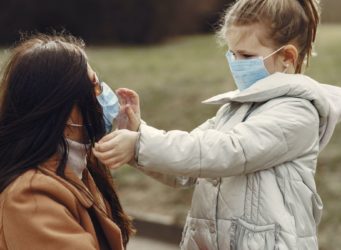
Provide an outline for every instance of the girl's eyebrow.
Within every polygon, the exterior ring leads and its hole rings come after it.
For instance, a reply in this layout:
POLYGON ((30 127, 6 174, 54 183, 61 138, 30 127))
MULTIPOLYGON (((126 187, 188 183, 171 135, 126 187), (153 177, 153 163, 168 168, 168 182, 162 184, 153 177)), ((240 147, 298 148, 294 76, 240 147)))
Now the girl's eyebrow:
POLYGON ((246 54, 253 55, 254 53, 254 52, 243 50, 237 50, 236 52, 240 54, 246 54))

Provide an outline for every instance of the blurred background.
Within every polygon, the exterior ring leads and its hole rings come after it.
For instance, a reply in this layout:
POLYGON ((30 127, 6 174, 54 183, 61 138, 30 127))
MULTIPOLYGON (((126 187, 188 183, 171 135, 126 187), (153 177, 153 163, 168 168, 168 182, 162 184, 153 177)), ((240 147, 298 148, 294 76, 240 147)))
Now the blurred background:
MULTIPOLYGON (((35 31, 48 32, 51 28, 59 30, 64 28, 73 34, 81 37, 91 44, 110 44, 114 43, 135 44, 147 44, 160 42, 174 36, 208 32, 212 32, 225 7, 234 1, 228 0, 115 0, 61 0, 57 1, 47 0, 0 0, 0 43, 9 44, 18 39, 20 32, 35 31)), ((341 20, 339 13, 341 2, 336 0, 322 0, 324 11, 323 20, 327 22, 336 22, 341 20)))
MULTIPOLYGON (((0 0, 0 63, 5 61, 8 47, 20 39, 20 33, 60 31, 64 29, 76 36, 83 38, 88 45, 87 51, 92 65, 100 77, 114 88, 125 87, 134 89, 140 94, 143 119, 153 126, 168 130, 175 129, 190 130, 214 115, 219 106, 202 105, 201 101, 219 93, 235 89, 224 55, 225 49, 217 45, 214 32, 218 26, 218 22, 224 10, 232 1, 224 0, 63 0, 56 1, 48 0, 0 0)), ((130 167, 125 167, 113 172, 124 208, 133 216, 139 220, 152 221, 181 228, 190 205, 192 190, 175 190, 162 185, 130 167)), ((331 143, 320 156, 318 169, 316 177, 319 191, 325 204, 323 219, 319 228, 320 250, 340 249, 341 243, 341 162, 341 126, 339 126, 331 143)), ((322 0, 323 8, 323 16, 315 48, 318 56, 313 58, 306 74, 321 82, 329 83, 341 86, 340 74, 341 60, 341 17, 340 12, 341 4, 339 0, 322 0)), ((179 234, 159 237, 163 240, 178 242, 179 234)), ((164 246, 155 249, 169 249, 164 246)), ((141 245, 137 245, 138 249, 142 250, 141 245)))

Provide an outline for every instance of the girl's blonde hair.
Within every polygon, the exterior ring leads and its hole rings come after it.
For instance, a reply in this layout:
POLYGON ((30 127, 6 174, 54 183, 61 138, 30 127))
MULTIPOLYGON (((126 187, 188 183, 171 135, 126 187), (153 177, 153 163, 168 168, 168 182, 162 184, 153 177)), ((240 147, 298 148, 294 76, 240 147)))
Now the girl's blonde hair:
POLYGON ((268 39, 269 37, 272 41, 274 46, 279 47, 291 43, 297 47, 299 54, 296 69, 296 73, 301 73, 303 64, 306 58, 308 62, 312 54, 313 44, 315 40, 317 29, 320 19, 320 0, 237 0, 231 7, 227 9, 226 13, 223 19, 222 26, 218 32, 218 36, 222 41, 226 41, 226 36, 228 35, 229 29, 232 25, 248 25, 258 23, 266 24, 267 30, 268 39))

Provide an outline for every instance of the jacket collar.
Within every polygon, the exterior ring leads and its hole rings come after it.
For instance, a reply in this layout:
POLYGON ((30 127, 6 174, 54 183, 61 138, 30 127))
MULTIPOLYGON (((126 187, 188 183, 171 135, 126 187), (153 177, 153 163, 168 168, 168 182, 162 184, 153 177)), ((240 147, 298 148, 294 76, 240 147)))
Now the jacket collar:
POLYGON ((272 99, 282 97, 291 97, 305 99, 311 102, 315 107, 319 114, 320 120, 320 149, 322 150, 326 145, 330 139, 337 123, 341 121, 341 88, 329 85, 321 84, 309 77, 301 74, 292 74, 276 73, 257 82, 249 88, 241 92, 238 90, 221 94, 203 101, 204 104, 217 104, 221 105, 233 102, 245 103, 250 102, 266 102, 272 99))
POLYGON ((203 101, 203 103, 208 104, 223 104, 231 102, 238 102, 242 103, 249 102, 264 102, 274 98, 285 96, 292 97, 297 97, 311 100, 314 99, 323 99, 319 101, 322 102, 326 99, 319 93, 320 89, 320 84, 311 78, 307 76, 300 74, 293 74, 275 73, 257 82, 249 88, 243 91, 236 90, 218 95, 203 101))
POLYGON ((292 74, 276 73, 257 82, 249 88, 241 92, 238 90, 221 94, 203 101, 204 104, 224 104, 232 102, 238 102, 242 103, 251 102, 265 102, 278 97, 292 97, 305 99, 311 101, 317 109, 321 117, 326 117, 329 113, 329 104, 325 91, 321 85, 310 77, 300 74, 292 74))

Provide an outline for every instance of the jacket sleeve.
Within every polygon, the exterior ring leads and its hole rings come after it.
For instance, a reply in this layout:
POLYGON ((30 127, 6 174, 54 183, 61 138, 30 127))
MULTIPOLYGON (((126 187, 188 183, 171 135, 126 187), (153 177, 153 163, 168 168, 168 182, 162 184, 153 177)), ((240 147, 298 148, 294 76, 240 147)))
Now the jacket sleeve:
POLYGON ((182 176, 178 176, 152 171, 145 170, 143 167, 138 167, 139 170, 146 175, 163 184, 173 188, 184 188, 182 189, 188 188, 192 186, 196 183, 196 178, 192 177, 182 176))
MULTIPOLYGON (((179 176, 161 173, 160 172, 150 171, 147 170, 143 167, 138 166, 137 164, 132 164, 134 165, 142 172, 152 178, 168 186, 175 188, 188 188, 192 186, 196 183, 196 177, 179 176)), ((203 131, 214 128, 215 121, 215 117, 208 120, 199 126, 194 130, 192 131, 203 131)), ((142 123, 145 124, 147 123, 142 123)))
POLYGON ((337 121, 333 123, 340 123, 341 121, 341 88, 337 86, 329 85, 325 84, 321 84, 319 85, 325 93, 331 110, 331 118, 336 120, 337 121))
POLYGON ((93 250, 97 249, 97 244, 92 235, 86 232, 78 222, 76 218, 64 203, 60 196, 67 195, 62 188, 57 192, 56 182, 44 183, 51 186, 45 189, 43 185, 36 186, 34 178, 31 183, 26 187, 11 193, 7 193, 5 198, 2 217, 3 221, 3 231, 6 243, 9 250, 20 249, 32 250, 41 249, 58 250, 62 249, 67 250, 81 249, 88 250, 93 250), (56 190, 51 193, 50 190, 56 190))
POLYGON ((253 116, 246 121, 237 125, 231 130, 225 133, 213 129, 205 130, 196 130, 191 133, 180 131, 171 131, 167 133, 145 125, 141 127, 140 143, 138 155, 138 164, 146 170, 176 175, 182 175, 191 177, 214 178, 246 174, 270 168, 282 163, 292 160, 312 150, 318 143, 319 137, 318 133, 319 117, 316 108, 308 101, 296 98, 283 98, 282 102, 276 102, 276 106, 270 108, 253 116))

